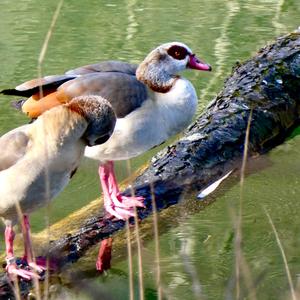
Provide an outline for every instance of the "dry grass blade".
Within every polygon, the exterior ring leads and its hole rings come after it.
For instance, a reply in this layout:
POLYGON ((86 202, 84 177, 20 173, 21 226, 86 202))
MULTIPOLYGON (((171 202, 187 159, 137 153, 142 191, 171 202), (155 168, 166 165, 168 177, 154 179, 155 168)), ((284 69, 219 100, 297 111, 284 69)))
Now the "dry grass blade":
POLYGON ((127 239, 128 263, 129 275, 129 293, 130 297, 129 298, 130 300, 134 300, 134 293, 133 276, 133 266, 132 259, 131 242, 131 237, 129 223, 127 219, 126 223, 127 239))
POLYGON ((236 230, 235 245, 235 255, 236 255, 235 259, 236 291, 236 299, 240 299, 241 295, 240 285, 241 279, 241 270, 243 271, 243 275, 247 278, 246 282, 247 286, 250 290, 250 294, 252 299, 256 299, 255 292, 250 273, 250 271, 247 265, 242 252, 242 222, 243 200, 243 193, 245 173, 246 166, 248 155, 249 139, 252 116, 253 109, 251 109, 249 115, 245 136, 243 158, 241 169, 240 184, 240 198, 239 213, 237 217, 235 229, 236 230))
MULTIPOLYGON (((37 70, 38 72, 38 78, 42 79, 42 65, 48 48, 49 42, 53 32, 55 26, 62 7, 64 0, 60 0, 58 3, 57 7, 53 15, 52 20, 44 41, 38 60, 37 70)), ((49 293, 49 262, 47 258, 45 280, 44 288, 45 292, 45 299, 48 299, 49 293)), ((50 190, 49 173, 47 169, 44 174, 46 183, 45 188, 45 194, 48 199, 50 199, 50 190)), ((49 214, 49 206, 48 204, 47 211, 47 215, 45 216, 46 222, 46 226, 48 229, 47 242, 50 243, 49 214)), ((43 96, 43 90, 41 84, 39 92, 41 97, 43 96)), ((47 159, 48 155, 47 151, 47 147, 45 147, 45 159, 47 159)), ((46 138, 45 140, 45 144, 47 142, 46 138)))
MULTIPOLYGON (((136 241, 137 245, 138 261, 139 289, 139 298, 140 300, 144 300, 144 292, 143 273, 142 259, 141 240, 139 230, 139 222, 138 217, 137 210, 138 209, 134 208, 134 212, 135 216, 134 215, 135 231, 136 241)), ((131 165, 129 160, 127 160, 127 170, 130 177, 131 174, 131 165)), ((135 192, 133 188, 131 188, 131 194, 134 198, 135 195, 135 192)), ((132 185, 129 186, 132 187, 132 185)))
POLYGON ((270 215, 266 209, 264 207, 264 211, 268 219, 274 233, 279 249, 280 249, 284 264, 288 280, 289 285, 290 287, 291 297, 293 300, 297 300, 296 294, 295 291, 293 284, 291 274, 288 265, 286 255, 279 237, 278 233, 270 215))
MULTIPOLYGON (((50 264, 48 252, 47 251, 46 258, 47 256, 46 263, 46 269, 44 285, 44 299, 47 300, 49 297, 49 282, 50 278, 49 269, 50 264)), ((50 242, 50 223, 49 219, 50 211, 50 203, 49 203, 46 208, 45 222, 47 233, 46 235, 47 239, 47 243, 49 246, 50 242)))
POLYGON ((46 52, 47 51, 49 42, 58 17, 60 13, 64 0, 60 0, 57 6, 56 10, 54 14, 48 31, 39 56, 38 61, 38 65, 41 66, 43 62, 46 52))
POLYGON ((144 300, 144 292, 143 273, 142 258, 141 241, 139 229, 139 222, 136 207, 135 210, 135 218, 134 216, 135 222, 135 230, 137 246, 138 258, 138 266, 139 284, 139 298, 140 300, 144 300))
POLYGON ((157 294, 158 300, 162 300, 162 292, 161 277, 160 260, 160 256, 159 237, 158 224, 157 209, 155 199, 154 188, 152 183, 151 185, 151 197, 152 201, 153 217, 154 234, 155 246, 155 250, 156 270, 156 276, 157 294))
POLYGON ((250 129, 252 117, 253 109, 251 109, 250 112, 248 121, 246 130, 244 146, 243 157, 242 165, 241 170, 240 184, 241 188, 241 193, 244 185, 245 172, 248 153, 249 141, 250 129))

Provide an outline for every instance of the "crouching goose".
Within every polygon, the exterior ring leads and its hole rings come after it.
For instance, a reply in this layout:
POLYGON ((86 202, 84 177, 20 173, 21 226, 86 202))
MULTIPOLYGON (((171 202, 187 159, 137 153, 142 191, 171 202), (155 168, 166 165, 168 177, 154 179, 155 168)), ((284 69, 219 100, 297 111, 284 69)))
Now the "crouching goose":
POLYGON ((80 159, 84 153, 84 149, 87 145, 92 146, 106 142, 112 133, 116 120, 115 115, 109 103, 99 96, 80 96, 63 105, 51 109, 42 115, 33 123, 19 127, 7 133, 0 138, 1 155, 0 160, 0 215, 6 224, 5 233, 7 272, 11 274, 18 275, 26 279, 32 278, 35 274, 32 270, 18 269, 14 258, 13 243, 15 234, 13 228, 18 219, 18 213, 22 211, 22 225, 24 237, 24 250, 30 267, 40 271, 40 267, 33 262, 32 251, 29 234, 30 227, 28 214, 45 204, 63 190, 78 167, 80 159))
POLYGON ((143 206, 141 197, 127 197, 121 196, 114 173, 113 161, 128 159, 137 156, 167 140, 171 136, 180 132, 190 123, 196 110, 197 102, 197 96, 193 85, 186 79, 178 75, 178 72, 188 69, 210 71, 211 67, 196 57, 187 45, 177 42, 164 44, 151 51, 139 66, 117 61, 110 61, 81 67, 67 72, 63 75, 48 76, 41 79, 35 79, 24 83, 13 89, 1 91, 5 94, 25 96, 30 98, 19 103, 25 113, 34 118, 51 107, 67 102, 75 96, 93 94, 102 96, 110 102, 117 116, 116 126, 112 136, 107 142, 99 146, 87 147, 85 151, 86 156, 100 161, 99 174, 104 196, 104 206, 110 214, 120 219, 126 219, 133 215, 133 206, 143 206), (39 86, 43 86, 43 96, 39 92, 39 86))

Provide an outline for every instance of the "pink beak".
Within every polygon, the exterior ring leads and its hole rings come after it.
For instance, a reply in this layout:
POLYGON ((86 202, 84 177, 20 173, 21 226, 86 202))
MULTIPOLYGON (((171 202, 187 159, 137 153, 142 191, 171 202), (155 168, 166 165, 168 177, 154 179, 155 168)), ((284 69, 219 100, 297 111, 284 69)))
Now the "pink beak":
POLYGON ((212 69, 210 65, 202 61, 198 58, 197 58, 195 54, 191 54, 189 57, 189 61, 187 65, 188 68, 193 69, 205 71, 211 71, 212 69))

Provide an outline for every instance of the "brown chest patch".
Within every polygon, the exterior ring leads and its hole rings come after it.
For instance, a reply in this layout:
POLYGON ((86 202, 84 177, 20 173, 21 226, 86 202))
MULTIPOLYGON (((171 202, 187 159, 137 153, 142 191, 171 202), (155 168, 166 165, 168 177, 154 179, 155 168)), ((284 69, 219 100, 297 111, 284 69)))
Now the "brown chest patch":
POLYGON ((166 93, 170 91, 175 84, 177 80, 177 79, 181 78, 178 76, 176 76, 170 80, 167 84, 163 84, 150 81, 144 81, 145 84, 152 90, 156 92, 162 93, 166 93))

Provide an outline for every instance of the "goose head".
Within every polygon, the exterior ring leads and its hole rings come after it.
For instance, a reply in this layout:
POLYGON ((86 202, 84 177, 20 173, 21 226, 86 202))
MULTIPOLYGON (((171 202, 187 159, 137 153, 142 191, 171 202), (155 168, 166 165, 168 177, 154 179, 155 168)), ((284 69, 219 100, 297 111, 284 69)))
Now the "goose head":
POLYGON ((151 51, 144 60, 138 67, 136 73, 137 79, 147 85, 153 90, 157 92, 168 92, 172 87, 175 81, 178 77, 178 73, 186 69, 192 69, 204 71, 211 71, 211 66, 198 58, 187 45, 179 42, 172 42, 170 43, 163 44, 151 51))
POLYGON ((104 143, 109 139, 113 132, 115 125, 116 121, 116 117, 114 112, 109 102, 105 99, 99 96, 93 95, 86 96, 82 96, 76 97, 66 104, 67 107, 73 111, 75 111, 81 115, 87 121, 88 125, 84 133, 82 138, 88 146, 92 146, 97 145, 104 143))

